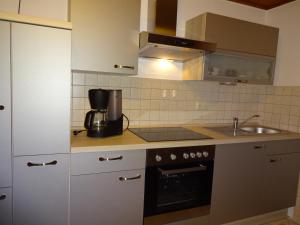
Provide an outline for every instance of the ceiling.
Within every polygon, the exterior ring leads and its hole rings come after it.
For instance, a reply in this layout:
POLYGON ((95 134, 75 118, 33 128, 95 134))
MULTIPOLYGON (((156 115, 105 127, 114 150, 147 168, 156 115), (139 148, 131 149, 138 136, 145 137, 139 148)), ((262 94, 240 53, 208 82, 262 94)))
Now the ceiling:
POLYGON ((251 6, 262 9, 266 10, 274 8, 279 6, 290 2, 294 1, 296 0, 227 0, 234 2, 251 6))

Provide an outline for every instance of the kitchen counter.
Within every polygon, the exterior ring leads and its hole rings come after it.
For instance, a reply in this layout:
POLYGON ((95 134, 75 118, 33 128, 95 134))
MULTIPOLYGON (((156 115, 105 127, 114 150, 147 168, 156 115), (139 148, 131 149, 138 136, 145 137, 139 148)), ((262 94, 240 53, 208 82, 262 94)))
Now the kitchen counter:
POLYGON ((165 148, 176 147, 193 146, 210 145, 225 144, 242 143, 251 142, 266 141, 279 140, 296 139, 300 139, 300 134, 290 132, 278 134, 267 134, 269 135, 262 134, 258 135, 238 136, 235 137, 231 136, 227 136, 219 133, 197 125, 191 126, 182 126, 197 132, 211 137, 214 139, 194 140, 173 141, 155 142, 147 142, 137 136, 128 130, 125 131, 122 135, 104 138, 93 138, 87 137, 85 131, 77 136, 72 135, 71 140, 71 153, 89 152, 102 151, 127 150, 134 150, 154 148, 165 148))

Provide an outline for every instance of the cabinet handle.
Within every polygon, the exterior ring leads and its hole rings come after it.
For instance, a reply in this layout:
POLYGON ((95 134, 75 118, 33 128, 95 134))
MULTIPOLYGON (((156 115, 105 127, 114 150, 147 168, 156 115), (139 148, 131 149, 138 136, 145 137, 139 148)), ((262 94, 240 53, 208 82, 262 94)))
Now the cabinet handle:
POLYGON ((123 181, 121 182, 132 180, 140 179, 141 177, 141 175, 136 175, 138 176, 130 177, 119 177, 119 181, 123 181))
POLYGON ((134 70, 136 68, 133 66, 119 65, 115 64, 114 67, 114 68, 123 69, 121 68, 128 69, 134 70))
POLYGON ((0 105, 0 110, 4 110, 5 108, 5 106, 4 105, 0 105))
POLYGON ((7 194, 1 194, 0 196, 0 200, 5 200, 7 196, 5 195, 7 194))
POLYGON ((54 161, 46 163, 36 163, 28 162, 27 165, 28 167, 41 166, 56 165, 57 164, 57 160, 54 160, 54 161))
POLYGON ((236 82, 239 83, 248 83, 248 80, 243 80, 237 79, 236 82))
POLYGON ((122 160, 123 158, 123 156, 116 156, 118 157, 110 158, 99 157, 99 161, 107 161, 122 160))
POLYGON ((273 159, 275 158, 269 160, 270 163, 274 163, 282 161, 282 158, 273 159))
POLYGON ((254 149, 261 149, 265 147, 262 145, 256 145, 255 144, 254 149))

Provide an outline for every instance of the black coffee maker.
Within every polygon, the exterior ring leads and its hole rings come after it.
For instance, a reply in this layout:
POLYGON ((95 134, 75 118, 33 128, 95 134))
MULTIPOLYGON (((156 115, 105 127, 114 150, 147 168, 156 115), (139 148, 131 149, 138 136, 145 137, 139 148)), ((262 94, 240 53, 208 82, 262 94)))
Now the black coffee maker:
POLYGON ((87 130, 87 136, 92 137, 106 137, 111 136, 118 135, 122 134, 123 130, 123 125, 122 102, 122 90, 90 89, 88 93, 90 103, 92 110, 87 113, 85 119, 84 125, 87 130))

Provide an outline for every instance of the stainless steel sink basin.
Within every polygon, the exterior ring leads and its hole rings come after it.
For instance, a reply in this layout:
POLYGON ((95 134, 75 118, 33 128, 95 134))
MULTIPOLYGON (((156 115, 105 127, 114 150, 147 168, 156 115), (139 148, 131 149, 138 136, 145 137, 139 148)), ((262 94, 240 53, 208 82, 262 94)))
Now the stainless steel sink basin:
POLYGON ((217 132, 228 136, 247 136, 264 135, 262 134, 268 135, 277 134, 285 132, 281 130, 267 127, 261 126, 245 126, 240 128, 235 131, 234 130, 232 126, 227 126, 225 127, 206 127, 206 128, 217 132))
POLYGON ((257 134, 276 134, 281 133, 281 131, 273 128, 261 127, 243 127, 239 128, 240 130, 248 133, 257 134))

